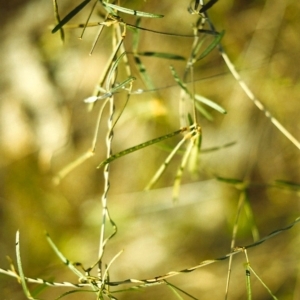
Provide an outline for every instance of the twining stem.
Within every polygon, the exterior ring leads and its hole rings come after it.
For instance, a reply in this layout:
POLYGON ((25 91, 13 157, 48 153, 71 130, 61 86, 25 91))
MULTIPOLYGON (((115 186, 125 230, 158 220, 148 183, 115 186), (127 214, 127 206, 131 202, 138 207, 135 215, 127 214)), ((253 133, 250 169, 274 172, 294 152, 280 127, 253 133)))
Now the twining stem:
MULTIPOLYGON (((109 171, 110 167, 108 163, 103 170, 104 182, 104 190, 101 198, 102 206, 102 222, 100 232, 100 240, 98 258, 99 268, 99 272, 101 276, 101 261, 103 256, 106 243, 109 238, 116 234, 117 230, 115 223, 111 220, 108 209, 107 204, 107 195, 110 187, 109 176, 109 171), (114 231, 111 236, 106 239, 105 240, 105 236, 106 220, 109 219, 113 227, 114 231)), ((106 137, 107 157, 110 157, 112 153, 113 127, 114 127, 113 119, 115 107, 114 106, 114 95, 110 95, 112 96, 108 98, 109 104, 108 132, 106 137)), ((116 78, 116 74, 114 70, 113 70, 116 65, 112 64, 112 68, 108 74, 108 77, 106 83, 106 88, 108 89, 110 85, 114 84, 116 78)), ((121 39, 117 42, 114 38, 113 40, 114 48, 119 49, 122 43, 123 43, 123 39, 121 39)), ((117 59, 114 60, 117 61, 117 59)))
MULTIPOLYGON (((251 244, 244 246, 234 248, 231 252, 226 254, 221 257, 213 259, 205 260, 201 262, 195 266, 177 271, 171 271, 163 275, 161 275, 147 279, 133 279, 133 278, 120 281, 107 281, 106 285, 112 286, 116 286, 126 284, 143 284, 148 286, 158 284, 165 282, 165 279, 173 277, 178 275, 192 272, 198 269, 217 262, 223 261, 234 255, 238 254, 245 251, 247 249, 255 247, 274 237, 283 232, 291 229, 295 225, 300 222, 300 217, 298 217, 293 222, 286 226, 282 228, 276 230, 265 236, 259 240, 251 244)), ((24 281, 33 283, 46 285, 51 286, 61 286, 79 288, 85 287, 91 285, 88 283, 84 283, 76 284, 68 282, 59 283, 46 281, 46 280, 38 278, 34 279, 25 277, 23 276, 24 281)), ((14 277, 20 280, 21 275, 18 275, 15 271, 13 267, 12 270, 5 270, 0 268, 0 273, 3 274, 14 277)), ((16 245, 17 259, 20 263, 19 237, 17 232, 16 245)), ((249 264, 248 266, 249 270, 253 271, 249 264)))

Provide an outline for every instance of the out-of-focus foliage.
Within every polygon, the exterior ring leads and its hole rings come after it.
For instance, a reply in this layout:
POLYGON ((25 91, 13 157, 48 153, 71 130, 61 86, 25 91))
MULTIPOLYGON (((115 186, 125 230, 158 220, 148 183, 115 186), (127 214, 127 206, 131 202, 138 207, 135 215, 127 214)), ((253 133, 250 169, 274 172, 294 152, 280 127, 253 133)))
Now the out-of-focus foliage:
MULTIPOLYGON (((6 254, 14 259, 15 231, 20 230, 23 267, 26 276, 58 281, 76 282, 77 278, 60 262, 46 242, 44 230, 48 231, 58 247, 72 261, 79 261, 87 267, 97 259, 101 218, 101 195, 103 191, 103 173, 95 167, 105 158, 106 110, 101 124, 95 156, 66 176, 57 187, 52 178, 65 166, 76 159, 90 147, 96 125, 97 111, 89 112, 83 100, 91 95, 111 53, 110 29, 105 27, 91 57, 89 52, 97 32, 97 27, 87 28, 82 40, 78 39, 82 29, 65 29, 65 44, 60 41, 59 34, 51 34, 55 19, 51 1, 32 1, 2 1, 0 12, 1 31, 0 100, 0 268, 9 268, 6 254)), ((214 101, 227 110, 227 116, 207 108, 214 121, 201 118, 203 150, 235 142, 232 146, 201 154, 198 175, 194 178, 184 175, 178 203, 172 204, 172 186, 181 155, 176 156, 154 190, 144 193, 143 189, 168 154, 165 150, 175 146, 180 137, 166 141, 162 147, 153 145, 112 162, 109 197, 110 212, 119 229, 118 233, 108 244, 105 257, 107 263, 123 248, 123 253, 112 266, 110 275, 115 281, 130 278, 151 278, 171 271, 190 267, 204 260, 219 257, 229 252, 233 228, 242 188, 247 191, 247 209, 242 211, 235 245, 252 243, 252 228, 254 223, 261 237, 290 223, 299 215, 299 150, 283 136, 243 93, 216 50, 195 65, 195 92, 214 101)), ((300 139, 299 28, 300 4, 296 1, 218 1, 208 12, 218 31, 226 30, 222 44, 245 80, 257 96, 296 138, 300 139)), ((170 64, 181 75, 187 65, 180 60, 167 60, 145 55, 142 60, 157 91, 144 93, 143 97, 132 96, 114 132, 113 151, 118 152, 132 146, 179 129, 178 112, 180 89, 170 71, 170 64)), ((248 251, 250 264, 279 299, 299 298, 299 228, 297 227, 248 251)), ((191 25, 197 18, 187 12, 189 1, 125 1, 123 6, 165 15, 161 20, 143 19, 140 26, 159 31, 181 34, 192 34, 191 25)), ((200 299, 224 299, 228 262, 223 262, 175 278, 170 281, 200 299)), ((140 52, 172 53, 186 58, 192 49, 189 38, 161 35, 142 31, 138 47, 140 52)), ((232 276, 228 299, 241 299, 246 297, 244 255, 233 258, 232 276)), ((118 299, 176 299, 173 293, 163 285, 138 292, 128 292, 116 295, 118 299)), ((16 279, 0 274, 0 293, 3 299, 26 299, 16 279)), ((268 294, 258 281, 253 280, 252 292, 255 299, 266 299, 268 294)), ((43 299, 54 299, 67 289, 46 288, 42 295, 43 299)), ((58 1, 61 16, 65 15, 75 6, 74 1, 58 1)), ((133 31, 128 28, 124 43, 127 50, 133 43, 133 31)), ((84 23, 89 13, 87 8, 71 21, 84 23)), ((133 88, 146 88, 139 74, 133 88)), ((127 23, 135 24, 135 16, 123 15, 127 23)), ((68 299, 83 299, 82 293, 70 295, 68 299)), ((124 100, 120 98, 120 102, 116 104, 116 112, 121 111, 124 100)), ((84 294, 84 299, 94 299, 94 295, 84 294)), ((98 21, 99 17, 96 12, 90 21, 98 21)))

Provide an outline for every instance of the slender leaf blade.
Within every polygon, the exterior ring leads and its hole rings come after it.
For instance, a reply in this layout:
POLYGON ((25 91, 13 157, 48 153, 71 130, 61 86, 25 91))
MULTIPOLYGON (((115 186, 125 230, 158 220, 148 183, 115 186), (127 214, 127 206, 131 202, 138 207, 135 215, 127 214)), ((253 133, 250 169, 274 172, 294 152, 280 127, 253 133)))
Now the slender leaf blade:
POLYGON ((153 57, 166 59, 179 60, 185 61, 186 59, 186 58, 180 55, 173 54, 169 53, 159 52, 145 51, 147 52, 139 52, 138 55, 143 56, 149 56, 153 57))
MULTIPOLYGON (((53 0, 54 11, 55 17, 56 20, 58 24, 59 24, 61 20, 60 19, 59 13, 58 10, 57 0, 53 0)), ((63 28, 60 28, 60 36, 63 43, 64 43, 65 37, 63 28)))
POLYGON ((196 93, 195 98, 196 100, 203 103, 208 106, 223 114, 227 114, 227 112, 224 108, 213 101, 207 98, 197 94, 196 93))
POLYGON ((32 296, 27 286, 26 282, 26 278, 24 274, 21 260, 20 247, 20 243, 19 234, 20 236, 19 229, 16 234, 16 254, 18 270, 22 287, 24 292, 26 295, 28 299, 37 300, 39 299, 33 297, 32 296))
POLYGON ((196 108, 207 120, 212 121, 215 119, 213 117, 199 102, 195 102, 195 106, 196 108))
POLYGON ((192 96, 190 92, 188 90, 186 85, 180 78, 173 66, 170 66, 170 69, 175 81, 176 81, 181 88, 192 98, 192 96))
POLYGON ((203 5, 201 9, 200 8, 200 13, 204 13, 205 12, 215 4, 218 0, 210 0, 210 1, 203 5))
POLYGON ((105 160, 100 163, 97 168, 99 168, 113 161, 118 158, 136 151, 143 148, 170 138, 186 130, 186 128, 182 128, 178 130, 163 136, 156 138, 140 144, 124 150, 111 156, 105 160))
MULTIPOLYGON (((148 13, 146 12, 134 10, 119 6, 119 5, 112 4, 107 2, 103 2, 104 7, 106 7, 111 8, 124 13, 141 17, 156 18, 160 18, 164 17, 164 15, 148 13)), ((111 10, 108 11, 111 12, 111 10)))
POLYGON ((197 61, 201 60, 202 59, 208 55, 213 49, 214 51, 214 48, 218 46, 223 37, 225 33, 224 29, 222 32, 217 35, 216 36, 213 41, 202 53, 197 59, 197 61))
POLYGON ((61 29, 65 24, 69 21, 85 7, 91 0, 85 0, 76 7, 69 13, 53 28, 52 33, 54 33, 61 29))
POLYGON ((276 179, 275 184, 281 187, 284 187, 292 189, 300 190, 300 183, 298 183, 290 181, 284 180, 277 180, 276 179))

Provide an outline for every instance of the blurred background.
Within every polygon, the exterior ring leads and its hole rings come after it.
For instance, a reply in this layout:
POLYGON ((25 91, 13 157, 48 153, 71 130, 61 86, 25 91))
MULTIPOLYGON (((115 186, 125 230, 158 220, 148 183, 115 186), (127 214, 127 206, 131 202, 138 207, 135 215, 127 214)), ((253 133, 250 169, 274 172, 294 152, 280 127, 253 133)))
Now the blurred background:
MULTIPOLYGON (((58 33, 51 34, 55 21, 52 1, 12 1, 1 1, 0 18, 1 27, 0 36, 0 221, 0 268, 9 269, 8 254, 15 262, 15 233, 20 229, 21 253, 25 275, 34 278, 38 277, 48 280, 77 282, 78 278, 62 263, 47 243, 44 232, 48 231, 59 249, 72 261, 80 261, 86 268, 97 260, 102 211, 103 171, 95 168, 106 156, 107 110, 101 123, 95 155, 70 173, 57 186, 53 180, 58 172, 88 150, 92 143, 99 107, 90 112, 83 100, 91 95, 111 53, 111 28, 104 28, 91 57, 89 53, 98 31, 97 27, 88 28, 80 41, 81 29, 66 29, 63 44, 58 33)), ((230 147, 201 153, 198 174, 194 176, 185 171, 178 201, 175 205, 172 200, 172 186, 183 153, 177 155, 153 190, 144 193, 143 189, 169 153, 159 145, 153 145, 112 162, 108 206, 112 217, 118 228, 118 233, 108 244, 104 257, 106 264, 123 248, 123 254, 111 265, 110 276, 112 281, 121 281, 129 278, 146 279, 194 266, 204 260, 220 257, 230 252, 231 237, 241 194, 239 187, 216 179, 217 176, 247 182, 248 210, 241 209, 236 245, 245 245, 253 242, 252 227, 256 227, 260 237, 293 222, 299 215, 299 151, 246 96, 230 73, 218 52, 214 50, 210 55, 195 65, 195 91, 223 106, 228 112, 225 116, 208 108, 213 119, 198 118, 203 134, 202 149, 206 150, 232 143, 230 147), (282 181, 296 184, 284 185, 282 181)), ((243 78, 258 98, 295 138, 300 140, 299 27, 300 4, 296 1, 218 1, 208 12, 218 31, 226 30, 222 44, 243 78)), ((146 57, 142 59, 156 90, 132 96, 114 131, 113 151, 117 152, 137 144, 179 129, 179 111, 180 89, 171 74, 169 66, 173 65, 181 77, 187 62, 146 57)), ((251 266, 279 299, 300 299, 299 259, 300 249, 299 230, 298 226, 248 251, 251 266)), ((188 14, 189 1, 155 1, 121 1, 122 5, 144 11, 166 15, 161 19, 142 19, 140 26, 154 30, 179 34, 192 34, 192 24, 197 21, 197 16, 188 14)), ((228 261, 223 261, 189 273, 173 277, 169 281, 199 299, 224 299, 228 261)), ((165 36, 141 30, 139 51, 160 51, 188 57, 194 39, 175 36, 165 36)), ((246 299, 245 256, 240 254, 234 257, 228 299, 246 299)), ((162 285, 135 292, 116 293, 117 299, 177 299, 168 287, 162 285)), ((0 299, 14 300, 25 299, 21 286, 14 278, 0 274, 0 299)), ((271 299, 260 282, 252 276, 252 294, 255 299, 271 299)), ((129 62, 136 80, 132 88, 147 90, 130 53, 129 62)), ((60 288, 45 288, 39 298, 54 299, 68 289, 60 288)), ((58 1, 59 11, 62 18, 81 1, 58 1)), ((125 92, 116 96, 116 116, 125 104, 125 92)), ((85 22, 90 10, 88 5, 71 23, 85 22)), ((96 299, 94 294, 76 293, 65 297, 71 299, 96 299)), ((127 52, 132 51, 132 33, 128 28, 124 43, 127 52)), ((182 137, 177 136, 162 143, 166 147, 175 147, 182 137)), ((124 21, 135 24, 135 16, 124 15, 124 21)), ((98 22, 102 18, 95 12, 90 20, 98 22)), ((30 284, 33 291, 38 287, 30 284)))

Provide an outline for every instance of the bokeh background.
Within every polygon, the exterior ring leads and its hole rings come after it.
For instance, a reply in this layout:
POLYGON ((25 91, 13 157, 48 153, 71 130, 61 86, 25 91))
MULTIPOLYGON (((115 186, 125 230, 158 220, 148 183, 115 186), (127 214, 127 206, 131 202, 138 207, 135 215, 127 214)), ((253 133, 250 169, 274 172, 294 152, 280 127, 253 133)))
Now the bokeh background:
MULTIPOLYGON (((93 53, 88 56, 98 28, 88 28, 82 40, 78 39, 81 29, 65 30, 66 38, 63 45, 58 34, 50 34, 55 22, 52 1, 1 1, 0 18, 1 27, 0 36, 0 221, 0 268, 9 268, 6 254, 15 261, 15 233, 20 230, 23 265, 26 276, 58 281, 78 282, 76 276, 61 263, 47 243, 44 232, 48 231, 58 247, 72 261, 80 261, 87 267, 97 260, 101 217, 101 197, 103 190, 103 173, 95 167, 105 158, 106 112, 101 123, 95 156, 66 176, 58 186, 52 180, 59 171, 90 148, 95 129, 98 107, 90 113, 83 99, 91 96, 111 52, 111 28, 105 28, 93 53)), ((123 253, 111 267, 111 280, 116 281, 131 278, 151 278, 171 271, 192 267, 204 260, 220 257, 229 252, 232 233, 241 192, 235 186, 216 180, 217 176, 249 182, 247 193, 253 219, 242 209, 236 243, 241 246, 253 242, 251 231, 254 223, 261 237, 292 222, 299 214, 299 186, 286 186, 275 184, 277 179, 300 184, 299 151, 244 94, 216 50, 195 66, 196 92, 219 103, 229 112, 226 116, 209 109, 214 120, 199 119, 203 134, 202 146, 204 150, 234 142, 232 146, 201 154, 198 177, 185 172, 178 203, 172 203, 172 186, 182 155, 177 155, 153 191, 145 193, 143 189, 155 171, 162 163, 168 152, 155 145, 124 157, 111 164, 111 187, 108 198, 110 212, 119 229, 118 234, 108 244, 104 258, 106 264, 123 248, 123 253)), ((210 9, 209 14, 217 29, 226 31, 222 44, 244 79, 262 102, 293 136, 300 140, 300 116, 299 52, 300 4, 296 1, 220 1, 210 9)), ((157 90, 132 97, 115 129, 113 148, 115 152, 178 129, 178 109, 180 90, 170 73, 169 66, 173 65, 182 77, 186 63, 149 57, 142 59, 157 90)), ((300 299, 299 224, 294 228, 248 251, 251 266, 279 299, 300 299)), ((192 34, 191 26, 198 18, 187 13, 188 1, 155 1, 123 1, 124 6, 166 15, 160 20, 143 19, 141 26, 155 30, 183 34, 192 34)), ((198 299, 224 299, 228 262, 224 261, 177 277, 169 280, 198 299)), ((139 51, 156 51, 172 53, 188 57, 193 39, 160 35, 142 31, 139 51)), ((246 299, 244 255, 234 256, 228 299, 246 299)), ((120 299, 176 299, 175 295, 164 284, 137 292, 126 292, 115 295, 120 299)), ((0 274, 0 298, 9 300, 26 299, 16 279, 0 274)), ((259 281, 252 275, 252 291, 254 299, 271 299, 259 281)), ((67 289, 47 287, 41 294, 41 299, 54 299, 67 289)), ((63 17, 79 2, 58 0, 60 13, 63 17)), ((136 80, 134 89, 145 88, 131 57, 130 61, 136 80)), ((78 293, 65 297, 71 299, 94 299, 95 295, 78 293)), ((124 43, 127 50, 131 52, 132 34, 128 29, 124 43)), ((84 22, 89 12, 87 8, 71 22, 84 22)), ((165 146, 174 147, 181 137, 177 136, 165 142, 165 146)), ((118 94, 117 113, 121 110, 125 98, 118 94)), ((132 24, 136 21, 133 16, 124 15, 124 20, 132 24)), ((102 20, 95 12, 91 21, 102 20)))

